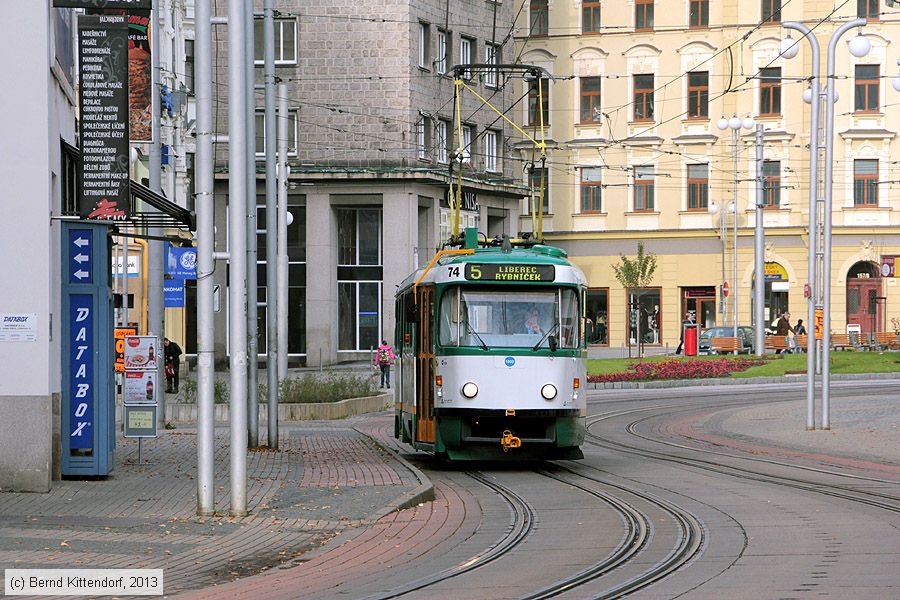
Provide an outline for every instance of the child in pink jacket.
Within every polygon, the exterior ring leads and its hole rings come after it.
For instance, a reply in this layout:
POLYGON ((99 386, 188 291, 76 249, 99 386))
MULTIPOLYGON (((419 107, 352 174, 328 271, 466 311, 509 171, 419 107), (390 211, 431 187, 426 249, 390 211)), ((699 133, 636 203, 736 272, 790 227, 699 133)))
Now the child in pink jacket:
POLYGON ((374 366, 379 367, 381 372, 381 383, 380 387, 390 389, 390 366, 396 358, 393 350, 386 340, 382 340, 381 344, 376 351, 374 366))

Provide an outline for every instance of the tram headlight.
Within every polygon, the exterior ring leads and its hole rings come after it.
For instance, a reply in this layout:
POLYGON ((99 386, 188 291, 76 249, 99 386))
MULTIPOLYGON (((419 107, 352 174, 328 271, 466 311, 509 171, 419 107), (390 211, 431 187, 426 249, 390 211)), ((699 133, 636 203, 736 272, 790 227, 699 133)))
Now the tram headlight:
POLYGON ((473 398, 477 395, 478 391, 478 386, 472 382, 468 382, 463 385, 462 390, 462 394, 467 398, 473 398))
POLYGON ((557 388, 552 384, 545 384, 541 389, 541 394, 544 399, 549 401, 554 399, 557 395, 557 388))

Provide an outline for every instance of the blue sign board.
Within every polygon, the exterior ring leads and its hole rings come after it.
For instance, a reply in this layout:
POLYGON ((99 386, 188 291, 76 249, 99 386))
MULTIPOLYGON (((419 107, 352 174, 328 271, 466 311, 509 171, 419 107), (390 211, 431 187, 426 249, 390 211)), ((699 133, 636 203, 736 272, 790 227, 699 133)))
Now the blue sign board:
POLYGON ((75 449, 93 448, 93 415, 94 399, 93 360, 95 351, 93 330, 94 312, 94 303, 93 296, 89 294, 72 294, 69 303, 70 308, 69 321, 70 330, 69 341, 69 377, 68 386, 70 391, 69 438, 69 447, 75 449))
POLYGON ((164 281, 164 308, 184 308, 185 304, 184 295, 184 280, 180 279, 174 279, 164 281))
POLYGON ((93 256, 92 233, 89 229, 70 229, 68 239, 69 248, 68 275, 68 283, 89 284, 93 283, 93 256))
POLYGON ((167 246, 166 274, 176 279, 196 279, 196 273, 197 251, 195 248, 176 248, 168 244, 167 246))

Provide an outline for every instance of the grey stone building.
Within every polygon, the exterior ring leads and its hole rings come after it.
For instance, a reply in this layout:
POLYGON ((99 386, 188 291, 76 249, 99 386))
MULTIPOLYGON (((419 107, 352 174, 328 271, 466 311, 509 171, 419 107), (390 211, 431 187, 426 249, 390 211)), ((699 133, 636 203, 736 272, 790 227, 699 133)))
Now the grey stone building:
MULTIPOLYGON (((516 234, 525 191, 520 161, 510 158, 516 131, 468 90, 461 94, 459 125, 455 125, 453 64, 513 62, 514 3, 479 0, 445 1, 388 1, 373 5, 344 0, 277 2, 276 43, 277 77, 288 84, 291 115, 289 205, 294 220, 289 229, 289 348, 291 364, 319 365, 366 358, 383 337, 393 342, 395 286, 417 267, 427 263, 450 234, 451 223, 447 199, 451 161, 461 136, 463 144, 463 209, 460 227, 475 226, 487 236, 516 234)), ((513 87, 502 73, 472 72, 465 83, 502 112, 514 102, 513 87)), ((218 133, 227 133, 227 30, 216 27, 214 67, 218 133)), ((224 250, 228 177, 227 146, 218 145, 216 166, 217 230, 224 250)), ((263 115, 257 114, 258 223, 264 223, 263 115)), ((224 304, 217 324, 219 357, 227 354, 226 309, 224 304)), ((259 301, 265 298, 265 239, 259 235, 259 301)), ((257 23, 257 83, 262 83, 262 22, 257 23)), ((265 355, 266 308, 259 308, 260 357, 265 355)), ((223 291, 226 283, 224 269, 216 270, 223 291)), ((257 92, 256 103, 261 110, 264 94, 257 92)), ((218 2, 217 14, 225 14, 224 2, 218 2)), ((188 331, 188 352, 196 338, 188 331)))

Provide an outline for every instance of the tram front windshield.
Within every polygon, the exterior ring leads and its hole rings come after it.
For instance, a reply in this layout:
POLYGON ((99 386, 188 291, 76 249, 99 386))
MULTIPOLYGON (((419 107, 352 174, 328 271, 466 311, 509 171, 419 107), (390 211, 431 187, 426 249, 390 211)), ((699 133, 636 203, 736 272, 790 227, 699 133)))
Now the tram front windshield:
POLYGON ((524 348, 533 348, 540 342, 539 348, 547 348, 551 337, 557 339, 559 348, 577 348, 579 344, 579 309, 576 291, 569 288, 542 289, 525 291, 512 290, 508 287, 475 289, 458 286, 448 289, 442 296, 439 319, 439 341, 442 346, 524 348))

